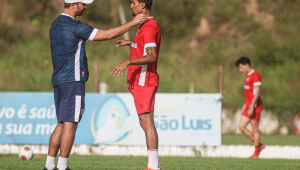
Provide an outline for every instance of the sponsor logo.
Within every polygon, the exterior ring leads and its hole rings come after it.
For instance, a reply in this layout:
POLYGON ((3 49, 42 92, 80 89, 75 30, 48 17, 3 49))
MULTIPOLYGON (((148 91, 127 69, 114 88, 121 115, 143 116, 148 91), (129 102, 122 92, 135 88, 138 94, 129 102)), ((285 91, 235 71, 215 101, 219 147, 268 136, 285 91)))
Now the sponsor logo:
POLYGON ((126 106, 120 98, 116 96, 111 96, 113 97, 110 97, 93 113, 91 123, 92 133, 94 137, 96 145, 97 144, 112 144, 119 143, 123 141, 130 136, 131 131, 130 128, 131 126, 127 125, 130 123, 130 114, 126 106))
POLYGON ((208 131, 212 129, 212 120, 208 118, 209 119, 201 119, 193 117, 189 117, 185 115, 180 116, 182 117, 176 118, 171 118, 166 115, 163 115, 159 116, 155 115, 155 125, 158 130, 166 131, 169 130, 174 131, 178 130, 189 131, 208 131))

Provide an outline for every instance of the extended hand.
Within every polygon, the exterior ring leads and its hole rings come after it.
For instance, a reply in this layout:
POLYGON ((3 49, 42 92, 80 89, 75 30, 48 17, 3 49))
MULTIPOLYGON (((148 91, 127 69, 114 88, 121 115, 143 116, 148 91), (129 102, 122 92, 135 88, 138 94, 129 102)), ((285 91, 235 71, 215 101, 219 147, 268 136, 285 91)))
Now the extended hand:
POLYGON ((114 77, 118 77, 123 75, 124 72, 127 68, 129 64, 129 61, 127 60, 123 62, 113 69, 111 73, 114 77))
POLYGON ((143 14, 139 14, 135 16, 132 20, 132 23, 133 21, 134 25, 137 25, 141 23, 142 22, 146 21, 147 19, 147 17, 143 14))
POLYGON ((115 42, 118 43, 116 46, 117 47, 127 46, 131 44, 131 41, 127 40, 119 40, 115 42))
POLYGON ((251 105, 250 108, 248 110, 248 115, 251 117, 253 115, 254 109, 251 105))

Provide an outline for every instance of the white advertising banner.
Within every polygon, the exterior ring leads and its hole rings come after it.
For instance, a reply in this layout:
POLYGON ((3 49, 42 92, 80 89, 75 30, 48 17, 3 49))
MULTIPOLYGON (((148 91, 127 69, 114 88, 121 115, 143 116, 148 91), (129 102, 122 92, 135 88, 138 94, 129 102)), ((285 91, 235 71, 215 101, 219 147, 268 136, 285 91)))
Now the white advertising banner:
MULTIPOLYGON (((157 94, 155 102, 155 123, 158 132, 160 145, 175 146, 212 146, 221 145, 221 107, 222 103, 220 94, 157 94)), ((101 144, 124 145, 145 145, 145 136, 139 122, 132 95, 129 93, 105 94, 87 93, 85 103, 85 111, 78 128, 75 140, 75 144, 101 145, 101 144)), ((48 144, 49 138, 57 123, 56 116, 56 112, 53 97, 53 93, 0 93, 0 144, 48 144)))
MULTIPOLYGON (((221 116, 222 98, 220 94, 156 94, 155 111, 155 125, 156 125, 159 137, 159 145, 174 146, 216 146, 221 145, 221 116)), ((99 130, 92 130, 97 143, 104 144, 145 145, 145 136, 143 131, 139 124, 138 118, 135 107, 132 95, 127 93, 125 94, 116 94, 122 100, 118 102, 116 98, 108 99, 102 106, 100 110, 93 113, 98 115, 98 121, 91 121, 101 126, 92 125, 92 129, 94 127, 99 130)), ((91 117, 95 120, 95 115, 91 117)))

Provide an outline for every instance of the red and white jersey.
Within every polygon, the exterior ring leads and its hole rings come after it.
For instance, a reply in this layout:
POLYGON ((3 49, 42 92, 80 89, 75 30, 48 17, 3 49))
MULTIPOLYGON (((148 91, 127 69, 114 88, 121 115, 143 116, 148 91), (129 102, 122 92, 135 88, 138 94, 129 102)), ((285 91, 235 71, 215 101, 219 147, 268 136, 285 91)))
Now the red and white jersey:
MULTIPOLYGON (((161 39, 161 35, 159 26, 157 22, 153 17, 149 17, 146 21, 141 24, 137 33, 131 45, 131 48, 130 59, 133 59, 140 58, 147 55, 146 50, 146 48, 151 47, 156 47, 157 51, 157 58, 159 54, 159 52, 161 39)), ((127 83, 132 86, 132 85, 147 86, 158 86, 159 84, 159 76, 157 72, 157 61, 156 63, 143 65, 129 65, 128 70, 128 72, 127 83)))
MULTIPOLYGON (((245 100, 246 107, 250 107, 251 104, 253 100, 254 96, 255 92, 256 94, 254 87, 257 86, 261 86, 261 77, 259 73, 254 70, 252 70, 246 77, 244 82, 244 86, 245 100)), ((255 106, 256 107, 260 105, 262 105, 262 101, 260 97, 259 97, 255 106)))

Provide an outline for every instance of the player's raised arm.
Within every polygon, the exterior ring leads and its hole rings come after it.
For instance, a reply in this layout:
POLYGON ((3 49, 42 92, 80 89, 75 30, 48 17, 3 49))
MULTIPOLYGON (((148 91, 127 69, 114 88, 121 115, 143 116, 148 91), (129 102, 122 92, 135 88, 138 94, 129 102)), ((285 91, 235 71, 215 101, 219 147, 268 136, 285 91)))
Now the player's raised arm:
POLYGON ((118 27, 112 28, 107 30, 103 30, 99 29, 98 30, 93 40, 96 41, 100 41, 109 40, 113 39, 122 35, 126 32, 128 31, 135 26, 148 19, 146 17, 144 14, 140 14, 136 16, 132 19, 132 20, 125 24, 118 27))

